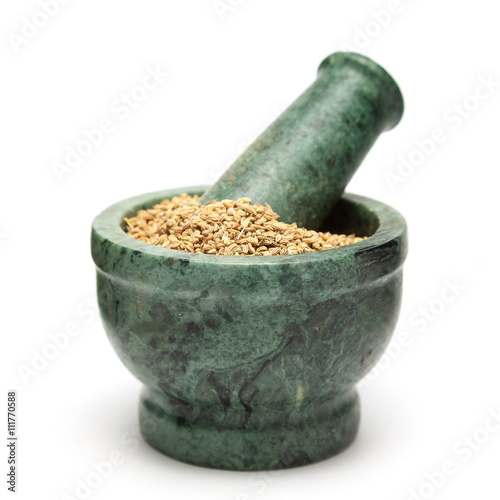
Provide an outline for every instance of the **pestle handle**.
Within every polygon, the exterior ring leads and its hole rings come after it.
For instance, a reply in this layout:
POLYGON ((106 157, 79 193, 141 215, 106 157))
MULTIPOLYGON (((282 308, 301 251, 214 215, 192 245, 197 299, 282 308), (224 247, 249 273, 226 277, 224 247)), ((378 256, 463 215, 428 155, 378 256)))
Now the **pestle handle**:
POLYGON ((339 199, 350 179, 380 133, 393 127, 399 122, 403 111, 403 99, 397 84, 385 70, 367 57, 354 53, 337 52, 324 59, 319 67, 316 81, 294 102, 243 152, 214 185, 205 192, 201 199, 202 204, 212 200, 251 198, 253 203, 269 203, 282 222, 297 222, 298 226, 317 230, 325 218, 339 199))

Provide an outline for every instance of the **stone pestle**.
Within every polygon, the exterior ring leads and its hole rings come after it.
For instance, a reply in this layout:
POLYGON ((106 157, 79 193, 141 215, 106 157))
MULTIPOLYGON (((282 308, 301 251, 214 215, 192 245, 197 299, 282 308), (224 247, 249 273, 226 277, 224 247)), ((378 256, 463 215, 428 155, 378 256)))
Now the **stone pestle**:
POLYGON ((298 226, 317 230, 340 198, 347 184, 381 132, 391 129, 399 122, 403 112, 403 99, 397 84, 385 70, 367 57, 355 53, 337 52, 324 59, 319 67, 316 81, 275 120, 235 161, 213 186, 201 196, 201 204, 213 200, 250 198, 253 203, 269 203, 273 210, 280 215, 280 221, 291 223, 296 222, 298 226))

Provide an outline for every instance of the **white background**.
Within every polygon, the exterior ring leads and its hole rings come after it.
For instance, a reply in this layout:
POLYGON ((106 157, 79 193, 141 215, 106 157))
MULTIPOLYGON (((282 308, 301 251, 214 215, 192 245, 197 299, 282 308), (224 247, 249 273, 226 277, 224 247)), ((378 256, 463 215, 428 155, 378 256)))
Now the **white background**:
MULTIPOLYGON (((6 405, 6 390, 18 390, 18 499, 82 498, 77 486, 94 472, 94 464, 118 455, 122 460, 88 498, 260 499, 278 498, 357 499, 440 499, 499 498, 500 424, 494 425, 491 415, 500 411, 498 298, 499 266, 498 195, 500 88, 498 10, 490 0, 467 2, 416 0, 369 0, 352 2, 234 0, 177 2, 161 0, 68 0, 42 28, 26 28, 31 19, 43 24, 39 3, 33 0, 3 1, 0 13, 2 74, 0 81, 1 148, 0 239, 2 327, 2 405, 6 405), (410 227, 410 254, 405 267, 404 301, 390 356, 361 386, 362 422, 357 440, 345 453, 318 464, 272 474, 227 472, 194 467, 166 458, 137 439, 136 414, 140 384, 127 372, 110 346, 91 302, 95 298, 94 269, 89 250, 90 222, 103 208, 123 198, 155 190, 212 183, 235 157, 314 80, 319 62, 331 53, 349 46, 381 63, 399 83, 407 103, 402 123, 379 139, 349 186, 349 191, 384 201, 404 213, 410 227), (64 163, 68 147, 76 148, 87 132, 108 118, 114 128, 76 167, 57 176, 53 163, 64 163), (129 112, 116 102, 142 82, 149 66, 169 74, 129 112), (51 337, 73 326, 78 330, 64 348, 54 354, 51 337), (402 158, 416 163, 391 187, 387 177, 398 174, 402 158), (436 129, 441 129, 441 144, 428 144, 436 129), (419 154, 416 140, 427 144, 428 155, 419 154), (484 79, 492 82, 490 91, 478 87, 484 79), (443 461, 453 472, 442 477, 443 461), (38 359, 44 351, 53 359, 38 359)), ((1 471, 7 471, 7 448, 3 447, 1 471)))

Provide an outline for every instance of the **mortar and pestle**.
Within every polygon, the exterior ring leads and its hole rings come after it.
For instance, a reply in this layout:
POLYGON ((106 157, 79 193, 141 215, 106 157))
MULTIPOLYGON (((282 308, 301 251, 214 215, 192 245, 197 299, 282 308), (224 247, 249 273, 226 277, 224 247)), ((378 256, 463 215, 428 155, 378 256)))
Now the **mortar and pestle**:
POLYGON ((359 427, 360 407, 355 385, 380 358, 397 323, 402 289, 402 268, 407 252, 406 222, 396 210, 375 200, 343 192, 345 186, 380 133, 396 125, 402 114, 403 100, 395 81, 379 66, 367 58, 353 53, 334 53, 321 63, 316 81, 237 159, 215 185, 162 191, 134 197, 111 206, 94 219, 92 230, 92 255, 97 268, 98 302, 106 333, 123 363, 145 386, 141 396, 139 415, 141 431, 147 443, 170 457, 201 466, 237 470, 279 469, 309 464, 337 454, 352 443, 359 427), (367 239, 349 246, 297 255, 254 257, 206 255, 167 249, 138 241, 125 233, 123 219, 183 192, 202 195, 202 201, 250 197, 254 204, 268 202, 283 222, 297 222, 299 227, 363 236, 367 239))

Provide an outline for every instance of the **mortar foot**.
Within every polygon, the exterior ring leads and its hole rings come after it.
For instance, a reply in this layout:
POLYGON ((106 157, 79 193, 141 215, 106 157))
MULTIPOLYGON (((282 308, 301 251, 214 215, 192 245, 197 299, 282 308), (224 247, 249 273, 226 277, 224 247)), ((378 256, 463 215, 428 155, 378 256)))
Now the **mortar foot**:
POLYGON ((337 454, 349 446, 355 438, 359 427, 360 413, 359 397, 356 391, 352 390, 332 400, 302 408, 295 408, 287 412, 273 412, 259 408, 254 410, 251 415, 252 423, 224 413, 215 416, 210 409, 197 409, 179 404, 176 409, 164 394, 159 395, 146 389, 141 393, 139 415, 141 432, 146 442, 159 451, 175 459, 198 466, 230 470, 273 470, 295 467, 314 463, 337 454))

